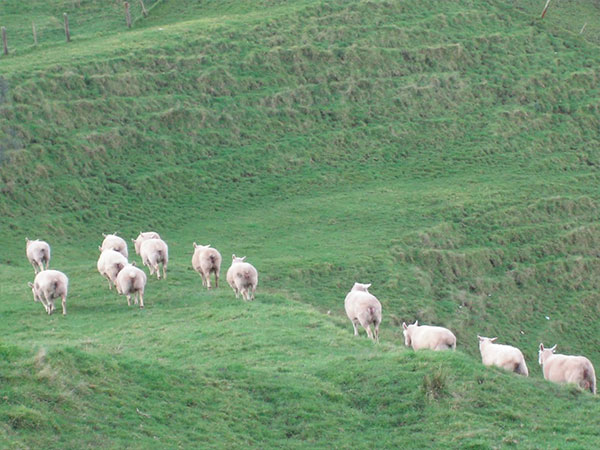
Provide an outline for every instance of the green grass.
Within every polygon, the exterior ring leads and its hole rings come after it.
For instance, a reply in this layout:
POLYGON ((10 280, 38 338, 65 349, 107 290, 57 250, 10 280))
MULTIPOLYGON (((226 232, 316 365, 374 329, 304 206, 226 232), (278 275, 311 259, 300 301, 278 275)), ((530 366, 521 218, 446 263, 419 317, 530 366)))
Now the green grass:
POLYGON ((576 389, 546 383, 536 362, 540 341, 565 353, 584 354, 598 365, 599 212, 600 114, 599 62, 595 2, 555 2, 542 22, 538 2, 466 1, 145 1, 152 14, 126 31, 120 2, 5 2, 0 7, 0 18, 8 25, 11 54, 0 59, 0 226, 3 234, 0 258, 0 440, 2 448, 350 447, 591 448, 600 445, 600 434, 592 420, 598 413, 597 399, 576 389), (109 291, 95 268, 102 233, 117 231, 127 239, 153 228, 169 243, 171 259, 167 281, 149 280, 143 311, 127 307, 125 299, 109 291), (51 267, 66 272, 71 281, 66 317, 45 315, 26 287, 33 275, 24 255, 24 237, 48 239, 53 251, 51 267), (354 336, 343 310, 343 298, 355 281, 368 282, 384 306, 380 346, 354 336), (404 348, 400 324, 413 320, 450 327, 459 338, 455 354, 416 353, 404 348), (525 379, 480 365, 476 334, 492 336, 523 349, 531 376, 525 379), (246 255, 259 271, 258 299, 250 305, 236 299, 223 280, 232 253, 246 255), (191 267, 192 241, 215 246, 224 256, 222 287, 207 293, 191 267), (29 42, 31 21, 50 24, 69 11, 74 42, 65 44, 60 30, 44 31, 37 48, 29 42), (580 20, 590 21, 580 36, 580 20))

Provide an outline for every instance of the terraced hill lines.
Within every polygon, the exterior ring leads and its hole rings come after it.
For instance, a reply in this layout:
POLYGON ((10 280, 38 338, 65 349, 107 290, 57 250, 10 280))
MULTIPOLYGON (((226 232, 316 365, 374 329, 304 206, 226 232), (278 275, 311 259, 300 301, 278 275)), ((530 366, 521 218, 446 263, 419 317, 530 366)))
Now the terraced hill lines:
POLYGON ((0 448, 350 447, 452 447, 593 448, 599 445, 597 398, 575 388, 546 383, 536 362, 539 342, 558 345, 561 353, 586 355, 598 368, 598 285, 600 122, 600 62, 594 1, 555 2, 542 22, 538 2, 394 0, 144 1, 152 14, 125 31, 121 3, 42 1, 3 0, 0 16, 26 28, 11 34, 11 54, 0 62, 0 448), (102 234, 116 231, 128 241, 141 230, 157 230, 169 246, 169 278, 162 283, 149 278, 144 297, 146 309, 128 308, 125 300, 107 289, 95 266, 102 234), (210 244, 224 255, 223 274, 233 254, 247 256, 261 274, 255 302, 243 303, 226 287, 207 292, 191 266, 192 242, 210 244), (70 280, 67 318, 45 315, 26 286, 32 274, 24 253, 24 237, 46 239, 52 246, 52 268, 66 272, 70 280), (354 337, 343 309, 343 298, 355 282, 368 283, 384 307, 380 346, 354 337), (523 350, 530 372, 528 380, 481 365, 476 335, 494 336, 523 350), (413 352, 404 347, 401 323, 416 321, 450 328, 458 338, 456 353, 413 352), (67 7, 75 39, 68 45, 46 28, 67 7), (31 20, 40 24, 40 46, 30 45, 31 20), (581 20, 590 22, 580 36, 581 20))

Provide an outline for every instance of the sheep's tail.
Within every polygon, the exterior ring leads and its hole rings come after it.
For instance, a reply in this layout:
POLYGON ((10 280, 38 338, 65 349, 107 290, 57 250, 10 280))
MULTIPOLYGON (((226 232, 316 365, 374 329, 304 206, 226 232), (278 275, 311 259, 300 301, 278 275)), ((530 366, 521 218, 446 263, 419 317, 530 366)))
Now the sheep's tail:
POLYGON ((518 373, 519 374, 528 377, 529 375, 529 371, 527 368, 527 364, 525 364, 525 360, 523 358, 517 367, 517 370, 514 371, 518 373))
POLYGON ((590 364, 584 368, 584 372, 583 377, 586 382, 591 393, 596 394, 596 381, 595 372, 593 367, 590 362, 590 364))
POLYGON ((129 274, 129 276, 132 280, 136 278, 137 274, 133 271, 132 270, 129 274))

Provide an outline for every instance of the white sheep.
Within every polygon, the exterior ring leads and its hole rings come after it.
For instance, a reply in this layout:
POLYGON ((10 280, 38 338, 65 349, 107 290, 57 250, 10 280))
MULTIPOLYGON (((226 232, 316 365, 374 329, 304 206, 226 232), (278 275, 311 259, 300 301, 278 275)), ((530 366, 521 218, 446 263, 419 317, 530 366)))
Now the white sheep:
POLYGON ((381 304, 376 297, 369 293, 368 289, 372 284, 367 284, 355 283, 353 287, 346 297, 344 303, 346 314, 351 321, 354 329, 354 335, 358 337, 358 330, 357 325, 360 323, 366 331, 369 338, 373 339, 374 341, 379 342, 379 326, 382 320, 382 308, 381 304), (370 326, 372 323, 374 326, 374 332, 372 332, 370 326))
POLYGON ((254 300, 258 281, 258 274, 256 268, 249 263, 245 262, 246 256, 242 257, 236 257, 235 253, 232 256, 232 265, 228 270, 226 276, 227 281, 238 299, 240 292, 244 300, 254 300))
POLYGON ((57 298, 61 298, 63 315, 66 315, 66 300, 68 288, 68 279, 66 275, 60 271, 47 269, 38 273, 35 278, 33 283, 29 282, 28 285, 32 290, 34 301, 38 301, 42 303, 46 311, 49 316, 55 310, 54 301, 57 298))
POLYGON ((167 275, 166 273, 168 262, 168 245, 161 239, 155 239, 153 238, 143 241, 140 247, 140 255, 142 259, 142 263, 149 268, 150 275, 156 274, 158 279, 160 279, 160 275, 159 264, 162 264, 163 276, 166 280, 167 275))
POLYGON ((415 350, 425 349, 440 350, 456 350, 456 336, 447 328, 435 326, 419 325, 418 320, 413 324, 408 325, 403 322, 403 332, 406 346, 410 346, 415 350))
POLYGON ((103 234, 104 238, 101 247, 101 251, 105 250, 110 249, 114 250, 120 253, 126 258, 128 258, 128 249, 126 241, 122 238, 116 235, 116 234, 103 234))
POLYGON ((496 366, 521 375, 528 376, 528 369, 521 351, 517 348, 509 345, 495 344, 497 337, 492 338, 484 337, 478 335, 479 347, 482 359, 482 363, 487 366, 496 366))
POLYGON ((144 302, 143 298, 147 277, 143 271, 132 264, 128 264, 118 273, 116 280, 116 288, 118 293, 127 297, 128 305, 131 306, 131 295, 134 295, 135 304, 138 305, 138 298, 140 308, 144 308, 144 302))
POLYGON ((152 239, 161 239, 160 235, 158 233, 154 232, 141 232, 141 230, 137 238, 132 240, 134 243, 136 254, 140 255, 140 251, 141 245, 145 240, 152 239))
POLYGON ((97 262, 97 268, 100 274, 108 280, 109 285, 109 289, 112 289, 112 285, 116 283, 117 274, 128 264, 127 258, 117 251, 110 249, 102 251, 101 247, 99 247, 101 253, 97 262))
POLYGON ((588 358, 581 356, 566 355, 554 353, 557 346, 550 348, 545 348, 540 342, 539 351, 539 363, 542 367, 545 379, 556 383, 573 383, 577 384, 583 389, 588 389, 591 393, 596 394, 596 379, 594 367, 588 358))
POLYGON ((199 245, 194 242, 193 245, 195 250, 192 259, 192 266, 201 276, 203 285, 209 289, 211 288, 210 279, 210 274, 215 273, 215 287, 218 288, 218 284, 220 273, 220 269, 222 258, 220 253, 215 249, 210 247, 210 245, 199 245))
POLYGON ((44 241, 38 240, 30 240, 26 237, 26 255, 29 261, 32 265, 34 269, 35 274, 45 269, 47 270, 49 266, 50 256, 50 247, 48 243, 44 241))

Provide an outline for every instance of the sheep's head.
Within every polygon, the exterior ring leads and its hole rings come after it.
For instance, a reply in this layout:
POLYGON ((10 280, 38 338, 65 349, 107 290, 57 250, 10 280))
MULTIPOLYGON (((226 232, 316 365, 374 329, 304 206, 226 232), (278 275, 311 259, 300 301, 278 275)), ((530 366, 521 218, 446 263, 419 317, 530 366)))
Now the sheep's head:
POLYGON ((550 348, 545 348, 543 344, 544 343, 540 343, 539 350, 539 354, 538 361, 540 365, 543 365, 544 361, 555 352, 557 345, 556 345, 550 348))
POLYGON ((410 348, 412 341, 412 330, 416 327, 418 327, 418 319, 414 324, 408 325, 407 325, 404 321, 402 325, 403 327, 403 332, 405 340, 405 345, 410 348))
POLYGON ((247 256, 241 257, 236 257, 236 256, 234 253, 232 256, 232 264, 235 263, 240 263, 245 261, 246 257, 247 256))
POLYGON ((495 341, 499 338, 495 337, 493 338, 483 337, 479 335, 477 335, 479 342, 479 347, 481 348, 483 344, 496 342, 495 341))
POLYGON ((363 284, 361 283, 355 282, 353 287, 352 290, 353 291, 360 291, 367 292, 368 294, 368 289, 371 285, 371 283, 367 284, 363 284))

